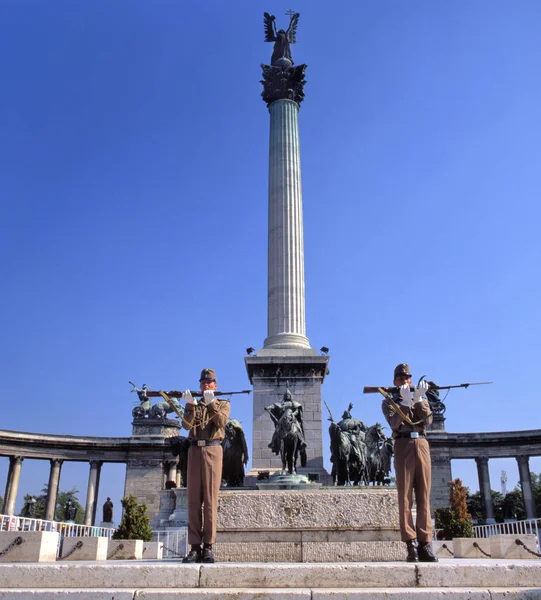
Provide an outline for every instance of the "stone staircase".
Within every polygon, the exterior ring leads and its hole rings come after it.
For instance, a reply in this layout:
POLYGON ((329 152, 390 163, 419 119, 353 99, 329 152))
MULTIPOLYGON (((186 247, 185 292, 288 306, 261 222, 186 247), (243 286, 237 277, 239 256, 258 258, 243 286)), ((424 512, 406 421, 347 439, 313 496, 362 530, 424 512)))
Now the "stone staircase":
POLYGON ((445 559, 436 564, 410 564, 402 562, 371 563, 257 563, 219 563, 212 565, 184 565, 176 561, 117 561, 113 563, 80 562, 62 563, 20 563, 0 564, 0 600, 30 599, 43 600, 63 599, 92 600, 233 600, 365 600, 401 599, 426 600, 438 599, 465 600, 541 600, 541 560, 445 559))

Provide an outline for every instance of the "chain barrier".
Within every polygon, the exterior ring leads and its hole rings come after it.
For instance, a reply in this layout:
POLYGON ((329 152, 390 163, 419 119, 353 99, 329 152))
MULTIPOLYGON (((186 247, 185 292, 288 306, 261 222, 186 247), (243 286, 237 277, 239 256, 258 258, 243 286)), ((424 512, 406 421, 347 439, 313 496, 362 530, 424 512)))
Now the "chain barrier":
POLYGON ((163 547, 164 550, 168 551, 168 552, 177 556, 181 558, 185 558, 185 554, 182 554, 170 548, 164 544, 163 547))
POLYGON ((541 557, 541 554, 537 552, 533 551, 529 548, 527 546, 524 542, 517 538, 515 541, 516 545, 518 545, 522 547, 528 552, 533 555, 539 557, 541 557))
POLYGON ((63 560, 67 558, 72 555, 75 551, 83 547, 83 545, 84 545, 82 541, 79 541, 70 549, 71 550, 57 560, 63 560))
POLYGON ((109 554, 107 558, 108 560, 115 556, 118 552, 124 548, 124 546, 123 544, 119 544, 115 550, 110 554, 109 554))
POLYGON ((14 547, 22 544, 25 540, 20 536, 18 536, 2 551, 0 553, 0 557, 4 556, 6 554, 11 551, 14 547))
POLYGON ((448 546, 444 543, 443 545, 442 543, 442 548, 446 550, 452 556, 454 556, 454 552, 451 551, 448 546))
POLYGON ((473 546, 478 549, 481 553, 487 557, 491 557, 491 554, 489 553, 487 553, 481 548, 477 542, 473 542, 473 546))

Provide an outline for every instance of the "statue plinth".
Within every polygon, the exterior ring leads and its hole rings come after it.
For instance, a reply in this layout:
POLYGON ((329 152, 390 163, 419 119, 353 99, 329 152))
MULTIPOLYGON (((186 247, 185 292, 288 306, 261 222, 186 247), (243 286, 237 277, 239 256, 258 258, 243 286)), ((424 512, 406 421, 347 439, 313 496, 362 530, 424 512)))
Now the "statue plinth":
MULTIPOLYGON (((217 531, 217 541, 213 548, 216 560, 222 562, 348 562, 404 560, 404 545, 400 540, 397 488, 389 487, 323 487, 318 489, 282 490, 221 489, 219 495, 217 531)), ((182 515, 187 498, 187 489, 161 490, 160 527, 174 529, 172 515, 182 515)))

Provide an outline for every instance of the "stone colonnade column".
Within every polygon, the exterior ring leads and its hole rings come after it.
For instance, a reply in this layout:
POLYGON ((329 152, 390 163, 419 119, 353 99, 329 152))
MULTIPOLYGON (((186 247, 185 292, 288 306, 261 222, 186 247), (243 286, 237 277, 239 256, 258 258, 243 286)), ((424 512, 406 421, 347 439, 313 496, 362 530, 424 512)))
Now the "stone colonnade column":
POLYGON ((63 463, 63 459, 56 459, 50 459, 50 471, 46 504, 45 516, 45 520, 54 521, 56 504, 58 494, 61 468, 63 463))
POLYGON ((305 349, 311 347, 306 336, 305 307, 304 258, 302 200, 300 153, 298 119, 299 103, 289 99, 277 99, 269 105, 270 121, 268 242, 268 336, 264 343, 264 348, 288 349, 299 348, 305 349))
POLYGON ((529 463, 529 456, 524 455, 520 455, 515 457, 518 464, 520 480, 524 503, 525 509, 525 515, 527 519, 536 519, 536 512, 531 483, 529 463))
POLYGON ((12 456, 10 459, 10 464, 6 489, 6 497, 4 505, 4 513, 8 515, 13 515, 15 510, 15 506, 19 483, 22 464, 24 457, 20 456, 12 456))
POLYGON ((479 457, 474 459, 477 464, 479 484, 484 515, 486 523, 495 523, 493 503, 492 501, 490 479, 488 465, 488 457, 479 457))
POLYGON ((93 520, 95 513, 95 507, 97 502, 98 492, 98 481, 101 469, 102 462, 97 460, 90 460, 90 467, 86 502, 84 520, 84 525, 93 525, 93 520))
POLYGON ((175 482, 176 484, 177 478, 177 462, 175 461, 169 461, 165 463, 167 474, 166 482, 171 481, 175 482))

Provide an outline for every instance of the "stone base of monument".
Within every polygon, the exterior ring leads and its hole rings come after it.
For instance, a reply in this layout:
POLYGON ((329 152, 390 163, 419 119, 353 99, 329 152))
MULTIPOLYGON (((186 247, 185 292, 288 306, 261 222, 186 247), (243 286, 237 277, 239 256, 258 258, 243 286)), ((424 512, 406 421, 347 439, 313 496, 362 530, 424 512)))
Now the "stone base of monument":
POLYGON ((59 533, 55 532, 0 532, 0 562, 14 563, 15 562, 52 562, 56 561, 57 549, 59 541, 59 533))
POLYGON ((60 560, 65 561, 103 561, 107 559, 108 547, 108 540, 106 537, 76 536, 63 538, 60 560))
MULTIPOLYGON (((397 493, 394 487, 314 487, 302 489, 220 489, 218 510, 217 537, 214 549, 216 559, 223 562, 341 562, 405 560, 406 553, 405 546, 400 540, 397 493)), ((160 511, 151 525, 156 529, 173 529, 187 525, 187 489, 178 488, 171 490, 162 490, 160 511)))
POLYGON ((114 522, 110 522, 102 521, 99 526, 99 527, 104 528, 111 528, 116 529, 116 525, 114 522))
POLYGON ((142 558, 144 544, 143 540, 109 540, 109 544, 107 554, 107 560, 138 560, 142 558))
POLYGON ((299 474, 292 475, 290 474, 283 474, 280 472, 276 472, 266 480, 256 482, 256 488, 259 490, 315 490, 323 486, 321 483, 311 483, 306 475, 299 474))
POLYGON ((142 558, 145 560, 161 560, 163 556, 163 548, 164 544, 161 542, 144 542, 143 547, 143 551, 142 558))
POLYGON ((539 550, 537 546, 537 537, 533 534, 514 535, 504 534, 500 535, 495 535, 490 537, 490 551, 492 558, 515 559, 539 559, 539 550))

